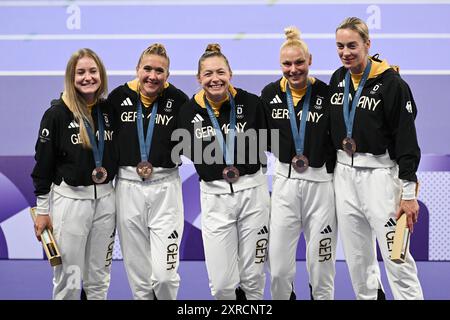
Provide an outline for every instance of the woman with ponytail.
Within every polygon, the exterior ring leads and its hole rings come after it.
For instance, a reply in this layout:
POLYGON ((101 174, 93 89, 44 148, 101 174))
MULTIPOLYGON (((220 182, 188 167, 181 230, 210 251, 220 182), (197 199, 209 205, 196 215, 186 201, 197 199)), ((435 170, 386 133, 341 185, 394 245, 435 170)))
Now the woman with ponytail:
POLYGON ((40 240, 41 232, 46 228, 53 229, 53 234, 61 253, 62 264, 54 267, 53 292, 53 299, 80 299, 81 287, 87 299, 106 299, 109 282, 115 231, 115 198, 112 184, 116 171, 113 148, 113 125, 110 109, 104 99, 107 93, 107 80, 105 67, 96 53, 89 49, 83 48, 74 53, 68 62, 65 74, 64 90, 60 98, 52 101, 51 106, 45 113, 40 124, 39 135, 36 145, 36 163, 32 175, 35 188, 37 217, 35 224, 36 237, 40 240))

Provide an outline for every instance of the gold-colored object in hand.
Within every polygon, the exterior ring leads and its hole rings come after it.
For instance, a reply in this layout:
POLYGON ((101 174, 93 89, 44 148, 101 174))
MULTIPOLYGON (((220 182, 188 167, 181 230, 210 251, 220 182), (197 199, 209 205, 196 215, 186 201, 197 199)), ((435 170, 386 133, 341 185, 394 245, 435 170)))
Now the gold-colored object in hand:
MULTIPOLYGON (((56 266, 62 264, 62 261, 59 249, 58 248, 55 240, 51 231, 46 228, 42 231, 41 236, 41 242, 47 257, 51 265, 52 266, 56 266)), ((35 211, 35 208, 31 208, 30 211, 31 216, 33 220, 34 223, 35 220, 37 215, 35 211)))
MULTIPOLYGON (((410 231, 407 225, 407 216, 404 212, 397 221, 394 238, 393 245, 391 253, 391 260, 396 263, 400 264, 405 262, 406 256, 409 250, 410 236, 411 236, 410 231)), ((419 189, 419 182, 417 182, 415 191, 416 195, 416 200, 418 195, 419 189)))
POLYGON ((410 239, 410 233, 409 229, 407 225, 407 215, 403 213, 397 221, 394 238, 393 247, 391 253, 391 260, 396 263, 400 264, 405 262, 406 255, 408 251, 410 239))

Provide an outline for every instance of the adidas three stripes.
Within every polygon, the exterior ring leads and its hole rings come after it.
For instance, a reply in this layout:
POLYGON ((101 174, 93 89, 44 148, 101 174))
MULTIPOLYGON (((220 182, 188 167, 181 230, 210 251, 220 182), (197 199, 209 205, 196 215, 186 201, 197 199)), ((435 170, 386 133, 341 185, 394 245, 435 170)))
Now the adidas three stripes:
POLYGON ((395 232, 395 216, 401 196, 401 184, 398 178, 398 165, 391 168, 360 168, 338 163, 335 170, 335 177, 334 181, 336 197, 337 213, 339 224, 339 232, 354 291, 357 299, 377 299, 378 289, 382 289, 375 245, 375 239, 377 240, 385 265, 387 275, 394 298, 410 300, 423 299, 422 289, 418 278, 416 265, 410 253, 406 255, 406 261, 400 265, 390 261, 390 252, 392 248, 393 236, 395 232))
POLYGON ((182 237, 184 221, 181 182, 177 168, 175 172, 155 181, 136 181, 119 178, 116 185, 117 219, 118 230, 125 267, 134 299, 145 300, 156 298, 160 300, 176 300, 180 278, 178 273, 179 259, 179 247, 182 237))
POLYGON ((267 184, 263 183, 257 186, 231 193, 221 194, 209 193, 203 189, 201 193, 202 221, 202 232, 206 263, 212 295, 219 300, 236 300, 235 288, 240 286, 249 300, 262 300, 265 283, 265 276, 264 269, 266 258, 268 239, 269 207, 269 195, 267 184))
POLYGON ((296 270, 296 254, 298 241, 302 231, 306 241, 306 260, 312 297, 316 300, 330 300, 334 298, 335 257, 336 243, 336 220, 332 180, 320 182, 288 178, 281 175, 274 175, 271 207, 269 247, 269 265, 271 277, 271 292, 273 300, 289 300, 291 293, 295 292, 294 285, 296 270))

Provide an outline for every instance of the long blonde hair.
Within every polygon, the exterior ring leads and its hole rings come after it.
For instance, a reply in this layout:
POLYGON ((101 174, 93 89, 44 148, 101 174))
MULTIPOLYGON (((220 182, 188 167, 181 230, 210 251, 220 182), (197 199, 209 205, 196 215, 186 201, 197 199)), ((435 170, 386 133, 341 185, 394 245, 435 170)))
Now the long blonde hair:
POLYGON ((84 121, 84 119, 88 121, 92 128, 94 128, 94 123, 87 107, 87 102, 75 87, 75 77, 76 67, 79 60, 84 57, 88 57, 93 59, 97 66, 99 71, 101 83, 99 89, 95 92, 94 101, 98 101, 99 99, 106 98, 107 92, 107 79, 106 70, 104 65, 99 57, 95 52, 88 48, 82 48, 73 53, 67 64, 66 68, 64 86, 64 95, 65 101, 69 109, 74 115, 75 120, 77 121, 80 127, 80 136, 83 147, 92 148, 84 121))

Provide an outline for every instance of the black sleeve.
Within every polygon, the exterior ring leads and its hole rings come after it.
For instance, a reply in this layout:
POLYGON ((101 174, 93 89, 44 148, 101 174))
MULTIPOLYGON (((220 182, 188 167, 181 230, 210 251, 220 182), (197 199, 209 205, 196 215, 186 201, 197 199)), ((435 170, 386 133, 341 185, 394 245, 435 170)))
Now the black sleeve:
POLYGON ((325 154, 326 168, 328 173, 333 173, 336 164, 337 158, 337 153, 335 148, 333 142, 331 135, 331 121, 330 109, 331 107, 329 93, 329 88, 327 85, 327 94, 324 98, 326 110, 328 116, 327 119, 328 119, 327 126, 327 135, 324 147, 325 147, 325 154))
POLYGON ((118 100, 119 99, 118 94, 118 88, 117 88, 111 92, 108 96, 105 103, 108 110, 112 118, 113 127, 115 134, 117 133, 120 127, 120 113, 118 109, 117 99, 118 100))
POLYGON ((264 103, 259 97, 257 98, 258 102, 256 108, 256 114, 258 127, 259 131, 260 131, 258 135, 259 139, 258 144, 259 156, 263 167, 267 167, 267 157, 264 152, 266 151, 270 151, 270 135, 271 131, 268 124, 266 112, 264 103))
MULTIPOLYGON (((189 131, 188 126, 191 124, 186 120, 190 117, 188 115, 189 108, 193 108, 190 102, 186 95, 186 100, 181 106, 178 112, 176 120, 176 129, 175 129, 177 133, 175 143, 176 152, 180 156, 182 155, 192 160, 192 144, 194 143, 194 139, 189 131)), ((181 163, 181 157, 180 159, 180 165, 181 163)))
POLYGON ((175 113, 176 128, 183 128, 182 117, 183 110, 185 109, 189 101, 189 98, 183 91, 179 90, 177 91, 181 94, 180 95, 179 99, 176 100, 179 101, 179 107, 177 110, 176 115, 175 113))
MULTIPOLYGON (((112 174, 116 175, 118 171, 119 157, 119 147, 118 140, 119 123, 120 119, 118 117, 115 113, 117 109, 109 99, 102 102, 104 109, 108 115, 109 120, 110 124, 110 130, 113 132, 112 137, 112 147, 110 151, 112 153, 111 158, 113 162, 113 170, 112 174)), ((109 176, 109 171, 108 174, 109 176)))
POLYGON ((119 143, 120 121, 120 113, 118 109, 117 101, 118 97, 117 96, 118 88, 114 89, 108 96, 105 103, 107 107, 108 111, 111 116, 112 127, 114 132, 113 135, 113 145, 114 159, 118 165, 120 161, 119 143))
POLYGON ((181 90, 182 96, 181 101, 181 105, 182 105, 186 104, 189 100, 189 97, 182 91, 181 90))
POLYGON ((176 100, 179 101, 179 108, 178 106, 177 111, 175 114, 175 125, 176 123, 175 129, 179 129, 184 128, 184 127, 183 117, 185 117, 185 110, 188 106, 189 100, 189 98, 183 91, 179 90, 180 94, 180 98, 176 100))
POLYGON ((35 190, 34 192, 36 196, 49 194, 52 182, 55 180, 57 158, 58 150, 57 152, 58 140, 60 136, 58 119, 57 114, 53 109, 49 109, 45 113, 41 121, 38 137, 35 148, 35 157, 36 163, 31 175, 35 190))
POLYGON ((407 83, 399 77, 389 88, 385 100, 389 101, 385 106, 386 117, 393 136, 395 159, 399 166, 399 178, 405 180, 417 182, 416 172, 419 165, 421 154, 418 143, 415 125, 415 118, 417 114, 417 108, 410 89, 407 83))
MULTIPOLYGON (((329 82, 328 84, 329 88, 333 88, 337 87, 338 76, 340 69, 336 69, 338 70, 335 70, 330 78, 329 82)), ((331 94, 329 98, 331 99, 331 94)), ((331 90, 330 91, 331 93, 331 90)))
POLYGON ((273 128, 270 121, 271 117, 270 97, 268 86, 267 86, 262 90, 260 98, 264 112, 264 114, 266 123, 266 127, 268 131, 267 134, 267 151, 271 153, 271 135, 273 128))

